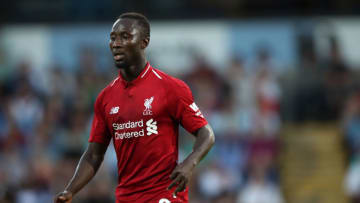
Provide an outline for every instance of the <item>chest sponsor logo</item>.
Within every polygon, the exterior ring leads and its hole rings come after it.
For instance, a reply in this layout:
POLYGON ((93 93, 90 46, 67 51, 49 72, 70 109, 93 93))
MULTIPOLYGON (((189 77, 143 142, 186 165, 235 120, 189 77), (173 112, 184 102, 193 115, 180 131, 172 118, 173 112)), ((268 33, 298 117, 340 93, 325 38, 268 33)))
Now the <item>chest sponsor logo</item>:
POLYGON ((119 110, 119 108, 117 105, 116 107, 112 107, 110 111, 110 114, 117 114, 119 110))
POLYGON ((143 120, 139 120, 141 121, 132 122, 130 121, 123 123, 113 123, 112 125, 114 130, 118 131, 119 130, 130 129, 139 127, 143 127, 143 120))
POLYGON ((195 113, 195 115, 200 117, 204 118, 204 117, 201 112, 199 108, 195 103, 195 102, 189 105, 189 106, 195 113))
POLYGON ((144 123, 143 119, 142 119, 138 121, 130 121, 122 123, 113 123, 112 126, 114 131, 115 140, 142 137, 146 135, 149 136, 153 134, 158 134, 158 131, 157 122, 152 118, 145 122, 145 126, 144 127, 144 123), (140 128, 140 130, 133 130, 131 129, 136 129, 134 128, 140 128), (145 127, 146 127, 146 131, 145 132, 145 127))
POLYGON ((148 136, 152 134, 158 134, 157 127, 157 122, 152 119, 151 119, 146 122, 147 128, 147 134, 148 136))
POLYGON ((151 108, 152 110, 152 106, 151 105, 154 99, 153 95, 151 98, 148 98, 144 100, 145 111, 144 109, 143 114, 144 115, 151 115, 153 114, 151 108))

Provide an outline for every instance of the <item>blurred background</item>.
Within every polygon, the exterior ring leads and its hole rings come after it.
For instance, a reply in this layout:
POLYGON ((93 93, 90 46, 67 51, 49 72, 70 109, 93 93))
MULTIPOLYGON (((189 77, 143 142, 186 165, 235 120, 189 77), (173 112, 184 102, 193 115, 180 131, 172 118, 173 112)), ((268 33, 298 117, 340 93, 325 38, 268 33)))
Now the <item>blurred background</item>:
MULTIPOLYGON (((147 54, 149 60, 154 67, 185 80, 192 90, 198 105, 214 129, 216 136, 216 144, 207 157, 198 167, 193 175, 190 193, 190 203, 360 203, 360 127, 360 3, 356 0, 280 0, 276 1, 256 0, 155 0, 151 1, 109 0, 48 1, 43 0, 4 1, 0 9, 0 203, 45 203, 52 202, 53 195, 63 190, 74 171, 80 156, 87 145, 95 97, 117 75, 108 46, 109 34, 113 22, 122 12, 135 11, 145 14, 151 22, 151 39, 147 54)), ((113 148, 109 146, 104 163, 95 178, 76 197, 73 203, 103 203, 114 202, 114 192, 117 178, 116 159, 113 148)), ((194 139, 182 129, 180 137, 180 161, 191 151, 194 139)))

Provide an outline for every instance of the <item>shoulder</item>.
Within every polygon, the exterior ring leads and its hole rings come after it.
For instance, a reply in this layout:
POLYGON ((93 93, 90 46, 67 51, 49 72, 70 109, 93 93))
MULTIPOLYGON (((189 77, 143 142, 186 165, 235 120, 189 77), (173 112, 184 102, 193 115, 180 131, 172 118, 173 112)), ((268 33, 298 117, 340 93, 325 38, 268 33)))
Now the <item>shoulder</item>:
POLYGON ((162 84, 161 85, 165 90, 167 98, 171 101, 178 101, 178 99, 181 99, 192 98, 192 93, 188 85, 182 80, 178 78, 169 75, 157 69, 152 69, 163 79, 159 80, 162 84))
POLYGON ((153 68, 153 71, 155 75, 160 76, 161 79, 167 89, 175 90, 176 89, 189 89, 188 85, 182 80, 157 69, 153 68))

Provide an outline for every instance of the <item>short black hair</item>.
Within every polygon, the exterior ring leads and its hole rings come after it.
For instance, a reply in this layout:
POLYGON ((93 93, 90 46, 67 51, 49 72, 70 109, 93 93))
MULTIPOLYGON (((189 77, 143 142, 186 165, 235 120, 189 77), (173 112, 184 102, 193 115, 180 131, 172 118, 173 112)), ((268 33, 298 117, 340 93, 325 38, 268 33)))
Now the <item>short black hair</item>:
POLYGON ((134 12, 126 12, 128 13, 124 13, 119 16, 118 19, 123 19, 127 18, 128 19, 132 19, 136 20, 138 24, 142 27, 144 36, 150 38, 150 24, 147 18, 142 14, 134 12))

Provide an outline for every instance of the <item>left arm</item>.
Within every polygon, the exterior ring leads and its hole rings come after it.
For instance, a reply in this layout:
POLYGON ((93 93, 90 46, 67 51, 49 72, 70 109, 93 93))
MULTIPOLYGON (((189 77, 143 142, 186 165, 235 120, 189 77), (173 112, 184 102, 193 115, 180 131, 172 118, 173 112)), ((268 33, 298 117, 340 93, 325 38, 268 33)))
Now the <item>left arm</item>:
POLYGON ((209 124, 199 129, 195 134, 196 140, 194 145, 193 150, 185 160, 176 167, 170 176, 173 181, 168 188, 169 189, 177 185, 176 189, 174 193, 175 196, 177 192, 184 191, 191 177, 192 172, 195 167, 205 156, 209 151, 215 142, 215 138, 214 133, 210 125, 209 124))

